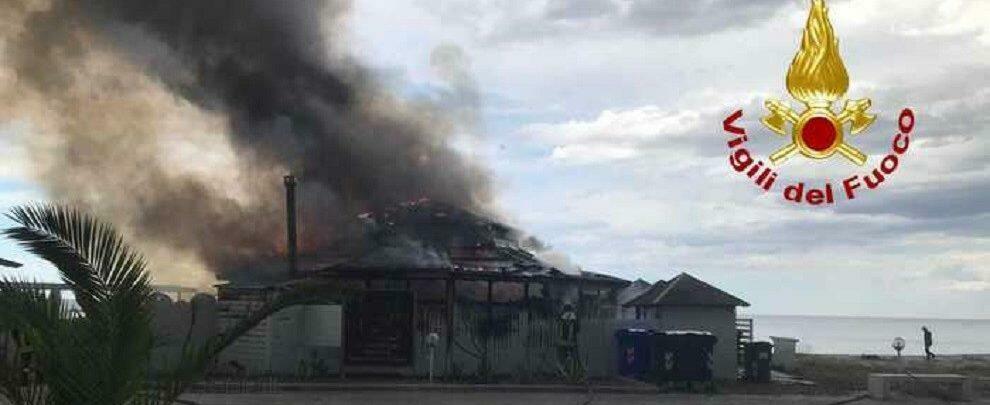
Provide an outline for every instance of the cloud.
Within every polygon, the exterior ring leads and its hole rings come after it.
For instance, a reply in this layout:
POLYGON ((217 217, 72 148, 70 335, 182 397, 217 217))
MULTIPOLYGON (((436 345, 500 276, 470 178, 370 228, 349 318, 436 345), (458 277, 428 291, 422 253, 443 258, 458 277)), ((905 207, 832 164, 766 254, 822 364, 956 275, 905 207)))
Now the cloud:
POLYGON ((837 209, 841 213, 855 213, 874 214, 889 213, 912 219, 970 217, 980 225, 990 228, 990 218, 980 218, 981 214, 990 216, 990 176, 966 181, 935 181, 884 190, 884 199, 864 199, 863 203, 842 205, 837 209))
POLYGON ((613 15, 621 10, 618 2, 611 0, 548 0, 544 9, 544 16, 551 20, 570 20, 592 18, 598 18, 605 16, 613 15))
MULTIPOLYGON (((889 86, 875 84, 857 93, 874 99, 872 111, 880 118, 867 132, 849 137, 849 142, 872 156, 865 167, 856 168, 843 161, 793 161, 786 164, 786 173, 796 181, 818 181, 822 179, 843 179, 853 174, 866 175, 890 151, 900 109, 910 108, 915 112, 917 125, 912 134, 909 152, 901 159, 898 172, 889 177, 889 184, 899 184, 898 188, 888 192, 880 202, 841 205, 840 212, 861 213, 890 213, 899 208, 899 215, 914 217, 943 217, 987 213, 990 197, 990 161, 985 159, 990 149, 990 119, 982 112, 990 109, 990 84, 978 79, 990 74, 990 65, 956 65, 934 79, 899 83, 889 86)), ((549 146, 546 157, 556 162, 577 165, 596 165, 633 160, 638 167, 669 167, 668 158, 677 157, 683 160, 726 156, 727 151, 721 121, 737 107, 745 112, 738 124, 749 131, 746 147, 762 158, 788 142, 764 129, 758 120, 765 113, 762 103, 767 95, 739 93, 712 93, 703 91, 685 95, 675 107, 663 108, 653 105, 624 109, 607 109, 589 119, 571 119, 554 123, 529 123, 519 130, 519 137, 549 146)))
POLYGON ((492 44, 536 41, 556 37, 588 34, 645 33, 658 36, 697 36, 719 31, 747 27, 767 21, 784 6, 794 2, 787 0, 751 0, 744 2, 728 0, 707 0, 686 2, 671 0, 546 0, 522 2, 480 1, 474 0, 448 1, 422 0, 421 5, 440 14, 444 19, 466 27, 482 42, 492 44))
POLYGON ((751 0, 742 2, 729 0, 707 0, 686 2, 678 1, 632 0, 627 11, 617 23, 630 26, 660 35, 680 36, 709 34, 716 31, 745 27, 768 21, 785 5, 794 3, 788 0, 751 0))
POLYGON ((580 172, 583 178, 546 191, 556 199, 543 211, 528 213, 522 221, 538 224, 562 250, 578 252, 576 260, 588 269, 611 269, 632 278, 647 269, 685 268, 701 272, 797 273, 811 280, 823 280, 836 273, 861 274, 861 279, 890 284, 891 292, 914 288, 931 289, 925 294, 976 294, 990 289, 990 270, 985 253, 990 235, 990 137, 990 126, 979 112, 990 108, 988 85, 976 79, 990 72, 986 65, 947 65, 943 74, 931 79, 864 86, 859 92, 872 98, 881 119, 866 133, 849 139, 871 155, 869 166, 858 168, 843 162, 793 161, 780 171, 791 182, 812 180, 814 185, 871 170, 889 150, 898 111, 907 105, 915 110, 918 122, 908 154, 903 157, 900 168, 881 189, 862 194, 854 201, 841 201, 833 207, 813 208, 786 203, 776 194, 761 194, 727 168, 721 122, 735 103, 746 112, 740 124, 749 131, 749 147, 763 157, 783 143, 757 123, 766 95, 694 92, 665 108, 652 105, 622 109, 608 109, 587 118, 524 125, 518 136, 548 148, 542 158, 563 164, 565 172, 580 172), (904 273, 916 274, 910 279, 897 278, 904 273))
MULTIPOLYGON (((929 4, 914 5, 914 11, 919 17, 921 24, 911 27, 904 27, 899 30, 904 35, 910 37, 954 37, 969 36, 976 37, 982 44, 990 44, 990 21, 985 17, 990 14, 990 4, 978 1, 958 0, 948 0, 929 4)), ((903 2, 888 0, 873 0, 877 6, 891 6, 883 8, 889 13, 892 8, 896 10, 904 6, 903 2)), ((902 12, 908 12, 901 8, 902 12)))
MULTIPOLYGON (((654 37, 672 37, 679 38, 705 36, 718 32, 745 29, 774 21, 783 12, 791 19, 802 24, 807 15, 807 1, 785 0, 701 0, 688 2, 672 0, 541 0, 518 2, 456 0, 452 1, 421 0, 420 4, 429 10, 440 13, 444 19, 466 27, 483 43, 493 44, 540 41, 549 38, 592 36, 609 37, 639 33, 654 37)), ((963 0, 903 2, 899 0, 847 0, 827 2, 830 12, 836 21, 840 20, 856 29, 876 29, 878 21, 888 21, 880 28, 903 38, 974 38, 984 44, 990 44, 990 23, 986 18, 990 11, 987 3, 963 0)))
POLYGON ((586 121, 575 120, 554 124, 532 124, 521 129, 521 134, 554 145, 550 158, 559 162, 581 164, 601 163, 638 157, 654 145, 666 142, 684 141, 687 136, 694 135, 705 123, 701 120, 709 115, 701 111, 691 110, 667 111, 655 106, 647 106, 639 108, 624 110, 605 110, 593 119, 586 121))
POLYGON ((633 146, 627 145, 588 145, 579 144, 575 145, 563 145, 554 147, 552 152, 550 158, 557 161, 579 164, 591 164, 631 158, 636 156, 640 153, 633 146))
MULTIPOLYGON (((437 37, 425 49, 447 42, 459 44, 472 59, 472 69, 485 101, 480 108, 492 141, 502 145, 494 160, 503 204, 520 225, 570 255, 582 267, 626 277, 668 278, 676 268, 693 272, 750 300, 759 312, 990 316, 984 285, 990 278, 989 260, 990 214, 986 212, 990 157, 990 92, 987 38, 990 16, 983 1, 828 0, 830 14, 851 79, 850 98, 870 97, 879 119, 871 129, 849 140, 870 155, 869 165, 860 169, 842 161, 789 161, 781 180, 839 180, 853 173, 866 173, 889 150, 898 111, 908 105, 919 118, 910 149, 897 172, 882 188, 833 207, 803 207, 782 201, 779 195, 762 193, 729 168, 721 120, 738 107, 746 112, 740 123, 750 131, 749 148, 764 157, 788 141, 762 130, 759 122, 765 98, 789 99, 783 82, 787 66, 796 51, 807 14, 808 0, 753 1, 541 0, 508 2, 499 0, 414 0, 421 16, 414 22, 437 37)), ((395 24, 387 23, 374 38, 384 56, 410 54, 407 39, 389 41, 395 24)), ((422 66, 400 60, 412 77, 422 66)), ((381 15, 389 22, 399 13, 385 9, 381 15)))

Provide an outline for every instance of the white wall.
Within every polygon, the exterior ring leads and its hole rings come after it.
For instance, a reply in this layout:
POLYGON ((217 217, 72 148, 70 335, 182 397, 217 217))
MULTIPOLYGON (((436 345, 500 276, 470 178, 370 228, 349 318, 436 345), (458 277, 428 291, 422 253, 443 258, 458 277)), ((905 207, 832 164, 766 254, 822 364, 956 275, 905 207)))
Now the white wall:
MULTIPOLYGON (((218 361, 221 369, 232 373, 235 369, 230 366, 230 362, 236 362, 246 368, 247 372, 253 374, 261 374, 271 369, 272 347, 272 319, 270 316, 253 328, 220 353, 218 361)), ((225 300, 218 304, 219 331, 225 331, 264 306, 262 301, 246 301, 225 300)))
POLYGON ((339 371, 340 339, 342 324, 341 305, 301 305, 283 309, 269 318, 272 322, 271 372, 281 375, 296 375, 300 373, 307 373, 305 363, 311 363, 320 360, 328 367, 328 372, 335 373, 339 371))
MULTIPOLYGON (((263 321, 221 353, 219 362, 222 368, 228 372, 234 371, 229 367, 229 362, 234 361, 244 366, 250 375, 259 375, 269 373, 280 375, 294 375, 300 372, 301 363, 322 360, 328 367, 328 371, 332 373, 338 372, 341 353, 342 310, 340 305, 301 305, 282 309, 263 321)), ((222 329, 231 327, 242 319, 260 308, 264 303, 253 301, 224 301, 221 305, 220 325, 222 329)))
POLYGON ((317 346, 340 347, 341 343, 342 321, 342 305, 309 305, 303 307, 306 321, 304 325, 305 330, 304 335, 307 339, 305 344, 309 346, 317 346))
POLYGON ((152 355, 152 365, 157 370, 164 370, 177 364, 182 357, 182 348, 188 335, 190 344, 196 348, 218 333, 218 324, 216 300, 211 296, 204 294, 196 294, 191 301, 173 301, 167 294, 155 293, 152 305, 152 326, 154 334, 154 345, 152 355))

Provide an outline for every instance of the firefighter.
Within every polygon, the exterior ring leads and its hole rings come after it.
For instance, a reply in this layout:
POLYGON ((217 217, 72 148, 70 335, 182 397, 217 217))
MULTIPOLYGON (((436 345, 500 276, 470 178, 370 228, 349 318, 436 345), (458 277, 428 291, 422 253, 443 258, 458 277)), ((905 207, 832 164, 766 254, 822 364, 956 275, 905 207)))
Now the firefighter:
POLYGON ((564 303, 563 310, 561 317, 561 338, 564 343, 576 343, 577 339, 578 326, 577 325, 577 316, 573 306, 569 303, 564 303))

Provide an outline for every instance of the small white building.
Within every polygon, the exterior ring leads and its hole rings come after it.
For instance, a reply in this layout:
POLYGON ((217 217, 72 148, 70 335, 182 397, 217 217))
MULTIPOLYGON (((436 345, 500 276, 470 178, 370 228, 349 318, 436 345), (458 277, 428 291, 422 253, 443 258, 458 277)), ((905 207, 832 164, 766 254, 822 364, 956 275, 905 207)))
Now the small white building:
MULTIPOLYGON (((223 372, 253 375, 322 375, 338 373, 340 366, 342 307, 338 305, 298 305, 283 309, 271 315, 238 339, 220 354, 218 365, 223 372)), ((243 288, 236 297, 226 297, 218 303, 219 331, 225 331, 262 309, 267 303, 264 288, 251 289, 243 288)))
POLYGON ((648 324, 655 325, 656 331, 677 330, 695 330, 711 332, 717 339, 714 350, 714 378, 719 379, 735 379, 737 372, 737 351, 736 306, 750 306, 747 302, 706 283, 686 273, 682 273, 669 281, 658 281, 640 295, 624 303, 622 306, 633 311, 624 313, 624 318, 641 320, 648 324))

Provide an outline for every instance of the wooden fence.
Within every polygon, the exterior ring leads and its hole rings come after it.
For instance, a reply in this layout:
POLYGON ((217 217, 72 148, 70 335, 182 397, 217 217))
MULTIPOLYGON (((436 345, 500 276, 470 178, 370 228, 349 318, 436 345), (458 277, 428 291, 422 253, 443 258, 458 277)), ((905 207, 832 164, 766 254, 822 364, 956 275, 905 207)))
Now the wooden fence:
MULTIPOLYGON (((454 341, 448 359, 444 338, 434 352, 435 374, 453 376, 507 376, 519 380, 536 379, 546 376, 560 374, 564 356, 561 321, 553 314, 522 310, 512 305, 486 305, 456 305, 454 320, 454 341)), ((580 319, 577 337, 577 356, 586 376, 596 378, 616 376, 618 359, 616 354, 615 331, 626 327, 659 328, 654 320, 624 320, 591 317, 580 319)), ((433 307, 421 306, 418 312, 414 343, 416 356, 414 363, 416 375, 427 375, 429 348, 426 343, 426 336, 433 331, 445 338, 445 309, 439 306, 433 307)))

